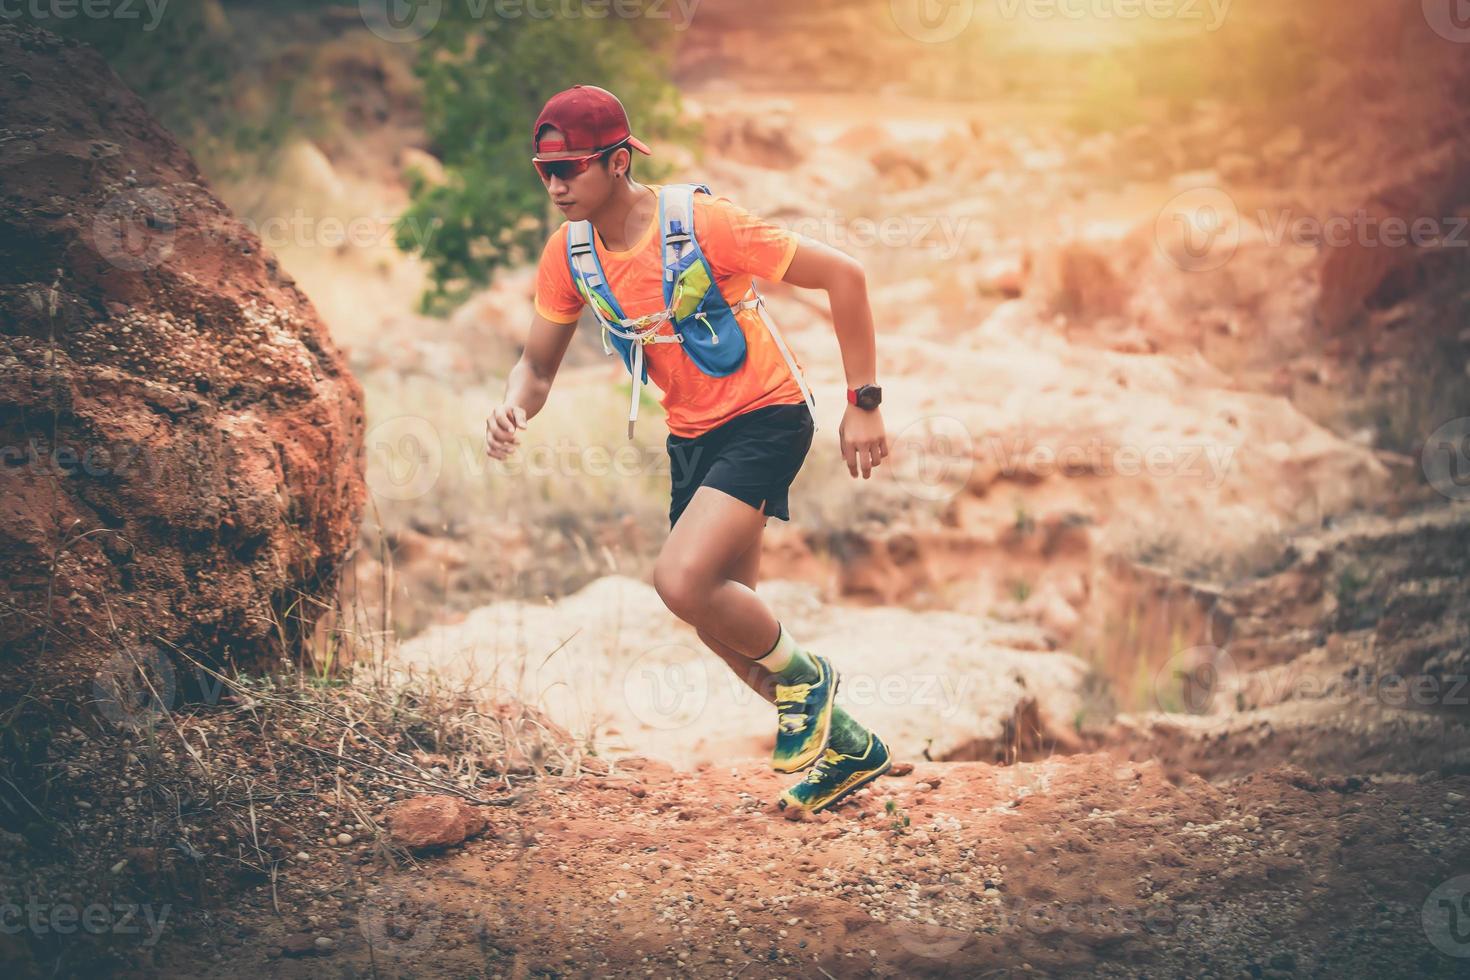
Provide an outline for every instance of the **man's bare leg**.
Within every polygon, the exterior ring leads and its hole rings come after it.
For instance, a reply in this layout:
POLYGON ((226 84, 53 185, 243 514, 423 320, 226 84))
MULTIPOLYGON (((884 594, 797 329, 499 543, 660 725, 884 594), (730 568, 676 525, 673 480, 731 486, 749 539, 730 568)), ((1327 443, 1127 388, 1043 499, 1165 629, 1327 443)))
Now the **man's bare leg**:
MULTIPOLYGON (((829 738, 833 749, 855 758, 866 753, 872 735, 831 699, 837 683, 829 661, 801 649, 753 590, 758 572, 761 540, 766 520, 764 512, 712 487, 698 488, 666 542, 655 567, 654 583, 665 604, 684 621, 695 627, 699 637, 749 686, 774 704, 777 685, 788 685, 794 700, 777 706, 798 724, 778 731, 772 766, 782 772, 795 772, 813 762, 829 738)), ((820 781, 808 788, 819 793, 826 788, 820 781)))
MULTIPOLYGON (((722 659, 733 672, 748 686, 767 701, 774 704, 775 690, 775 681, 771 672, 757 662, 745 657, 703 629, 696 629, 701 641, 722 659)), ((727 572, 728 579, 741 583, 753 590, 757 587, 764 525, 752 543, 727 572)))
POLYGON ((729 571, 760 539, 767 516, 761 510, 715 488, 701 485, 693 495, 661 551, 654 570, 654 585, 667 607, 684 622, 713 637, 748 660, 759 658, 775 644, 780 630, 777 619, 749 585, 729 577, 729 571))

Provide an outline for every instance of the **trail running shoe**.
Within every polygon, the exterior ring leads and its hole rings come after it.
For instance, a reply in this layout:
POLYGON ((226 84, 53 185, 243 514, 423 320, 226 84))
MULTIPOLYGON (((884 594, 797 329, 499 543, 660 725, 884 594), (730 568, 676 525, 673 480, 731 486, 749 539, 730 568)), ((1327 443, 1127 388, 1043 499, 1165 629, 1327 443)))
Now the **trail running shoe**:
POLYGON ((778 801, 780 807, 794 806, 814 813, 826 808, 887 772, 892 764, 888 747, 878 737, 870 732, 867 747, 861 756, 845 755, 830 747, 802 781, 783 791, 778 801))
POLYGON ((778 714, 778 728, 772 764, 776 771, 786 773, 798 772, 814 763, 828 744, 834 701, 839 681, 838 675, 826 658, 812 654, 812 658, 821 674, 813 683, 777 684, 775 697, 778 714))

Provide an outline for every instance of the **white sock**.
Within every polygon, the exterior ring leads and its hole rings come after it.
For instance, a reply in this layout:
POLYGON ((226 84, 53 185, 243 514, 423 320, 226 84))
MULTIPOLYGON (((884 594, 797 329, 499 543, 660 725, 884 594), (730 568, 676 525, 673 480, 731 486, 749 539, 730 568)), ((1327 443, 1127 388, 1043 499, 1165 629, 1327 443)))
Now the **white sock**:
POLYGON ((754 661, 773 673, 778 673, 784 670, 790 663, 797 649, 795 642, 783 625, 778 622, 779 631, 777 640, 772 651, 754 661))

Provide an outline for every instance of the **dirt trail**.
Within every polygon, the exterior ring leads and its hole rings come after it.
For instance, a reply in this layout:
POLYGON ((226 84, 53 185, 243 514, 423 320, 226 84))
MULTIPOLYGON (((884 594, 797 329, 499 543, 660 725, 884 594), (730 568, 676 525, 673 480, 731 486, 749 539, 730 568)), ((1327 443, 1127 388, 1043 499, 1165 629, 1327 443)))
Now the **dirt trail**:
POLYGON ((306 893, 277 921, 266 884, 198 937, 213 966, 170 960, 158 965, 200 976, 415 976, 949 976, 1098 975, 1451 977, 1465 962, 1439 954, 1426 938, 1422 912, 1428 890, 1470 867, 1465 807, 1470 777, 1317 780, 1300 770, 1280 767, 1219 788, 1192 776, 1175 786, 1159 766, 1088 755, 1008 767, 921 763, 907 776, 885 779, 810 825, 789 821, 771 803, 784 779, 751 762, 681 774, 655 763, 628 759, 612 777, 543 780, 507 816, 491 813, 498 830, 433 861, 431 875, 413 869, 377 874, 319 863, 305 879, 306 893), (334 940, 329 964, 280 953, 305 947, 319 934, 334 940))

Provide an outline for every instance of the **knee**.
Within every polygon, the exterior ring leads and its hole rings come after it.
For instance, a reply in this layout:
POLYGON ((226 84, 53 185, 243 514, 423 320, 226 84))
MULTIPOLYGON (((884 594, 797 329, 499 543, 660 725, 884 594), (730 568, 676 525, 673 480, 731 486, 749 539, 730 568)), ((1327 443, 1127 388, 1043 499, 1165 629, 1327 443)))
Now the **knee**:
POLYGON ((676 561, 660 558, 654 569, 653 581, 655 589, 668 609, 686 623, 695 624, 706 601, 709 590, 698 576, 686 565, 676 561))

